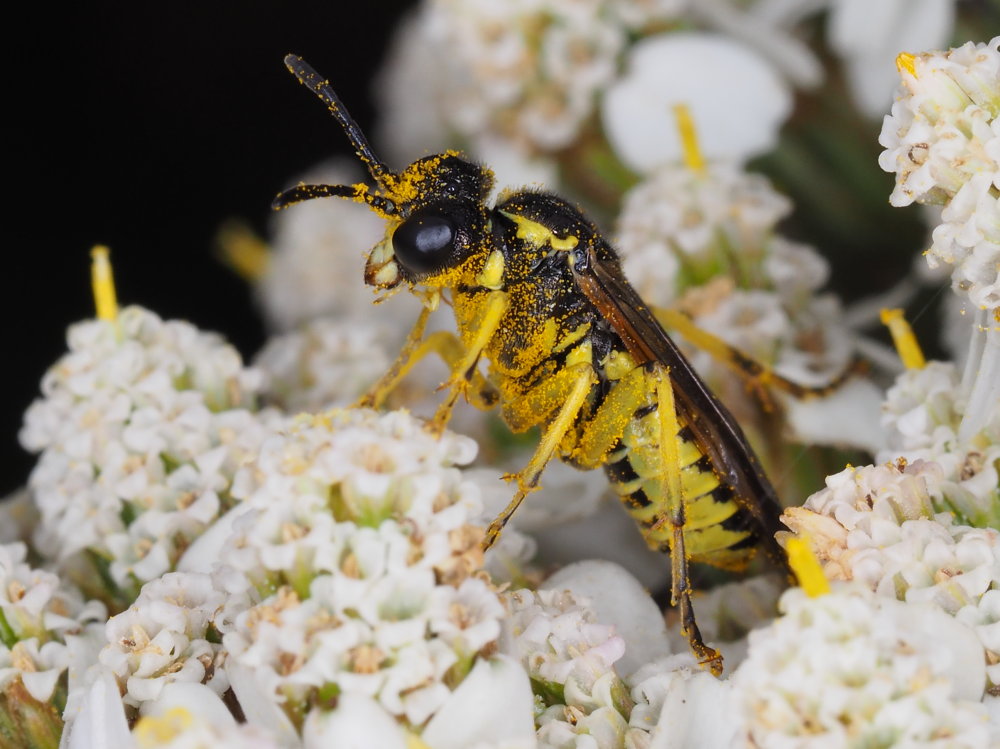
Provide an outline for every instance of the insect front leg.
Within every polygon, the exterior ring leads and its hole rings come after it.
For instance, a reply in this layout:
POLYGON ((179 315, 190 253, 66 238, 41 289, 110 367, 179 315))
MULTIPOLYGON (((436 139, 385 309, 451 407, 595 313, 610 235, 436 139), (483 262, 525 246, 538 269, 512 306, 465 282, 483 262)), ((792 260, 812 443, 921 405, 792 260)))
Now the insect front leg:
POLYGON ((672 586, 671 590, 672 604, 678 607, 682 631, 699 661, 718 677, 722 672, 722 654, 705 644, 696 623, 691 597, 691 584, 689 570, 689 556, 686 550, 685 536, 686 512, 682 486, 682 478, 677 435, 680 430, 677 418, 673 390, 667 369, 657 363, 652 374, 657 394, 657 415, 660 429, 659 442, 665 474, 666 496, 666 511, 660 524, 669 523, 671 528, 671 541, 670 546, 672 586))
POLYGON ((360 398, 356 405, 358 407, 380 408, 388 396, 408 372, 428 351, 422 350, 420 346, 432 308, 428 306, 423 306, 416 322, 408 335, 396 359, 390 367, 375 384, 371 386, 366 394, 360 398))
POLYGON ((478 376, 477 365, 483 352, 496 332, 505 313, 509 306, 509 296, 505 291, 496 290, 484 293, 482 301, 478 302, 476 312, 466 323, 474 332, 470 340, 465 342, 461 355, 451 368, 451 378, 439 389, 448 389, 448 395, 438 408, 428 427, 434 433, 440 435, 450 419, 451 413, 459 397, 468 393, 470 384, 478 376))
POLYGON ((528 493, 537 489, 539 477, 547 464, 555 454, 566 435, 572 429, 592 387, 598 380, 590 362, 581 362, 568 366, 504 407, 504 417, 515 430, 527 429, 537 423, 548 422, 535 452, 524 469, 518 473, 505 477, 516 481, 518 488, 511 502, 489 526, 484 544, 487 549, 498 539, 504 527, 528 493))
MULTIPOLYGON (((425 307, 422 311, 392 366, 386 372, 355 405, 359 407, 381 408, 392 392, 417 363, 430 354, 437 354, 452 372, 459 370, 467 349, 456 335, 448 331, 436 331, 424 337, 428 317, 432 310, 425 307)), ((496 405, 498 398, 496 390, 477 369, 473 368, 465 394, 472 405, 482 410, 488 410, 496 405)))

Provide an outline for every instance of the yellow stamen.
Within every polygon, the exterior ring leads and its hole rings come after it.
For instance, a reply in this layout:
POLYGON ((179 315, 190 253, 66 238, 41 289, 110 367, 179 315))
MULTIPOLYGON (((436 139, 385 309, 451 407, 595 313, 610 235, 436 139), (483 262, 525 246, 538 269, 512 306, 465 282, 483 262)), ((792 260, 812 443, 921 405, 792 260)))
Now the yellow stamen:
POLYGON ((263 277, 267 270, 270 260, 270 247, 243 223, 232 222, 222 226, 217 235, 217 241, 223 260, 245 280, 255 281, 263 277))
POLYGON ((92 262, 91 273, 92 286, 97 318, 106 321, 113 321, 117 319, 118 308, 112 270, 109 258, 109 249, 105 246, 98 245, 91 249, 92 262))
POLYGON ((147 716, 142 718, 136 723, 133 733, 140 748, 144 749, 159 746, 172 741, 193 725, 193 717, 187 709, 179 707, 175 707, 158 717, 147 716))
POLYGON ((898 54, 895 61, 897 69, 900 73, 906 72, 915 77, 916 75, 915 67, 914 63, 916 58, 913 54, 903 52, 898 54))
POLYGON ((406 735, 406 743, 407 749, 431 749, 420 737, 415 734, 407 732, 406 735))
POLYGON ((907 369, 922 369, 925 365, 925 359, 918 342, 910 326, 904 317, 902 309, 882 309, 880 314, 881 322, 888 327, 895 346, 902 362, 907 369))
POLYGON ((830 592, 829 583, 824 574, 820 563, 810 546, 807 537, 793 536, 786 542, 786 550, 789 564, 803 590, 811 597, 818 597, 830 592))
POLYGON ((679 103, 672 106, 675 120, 682 147, 684 163, 692 172, 701 173, 705 171, 705 162, 698 143, 697 134, 692 115, 687 105, 679 103))

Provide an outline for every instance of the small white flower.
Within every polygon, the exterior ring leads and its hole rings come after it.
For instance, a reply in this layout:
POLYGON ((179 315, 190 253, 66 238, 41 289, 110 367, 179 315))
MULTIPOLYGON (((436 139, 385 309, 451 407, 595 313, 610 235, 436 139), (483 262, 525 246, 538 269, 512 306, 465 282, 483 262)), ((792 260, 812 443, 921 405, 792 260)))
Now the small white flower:
MULTIPOLYGON (((476 444, 450 432, 436 438, 405 411, 383 414, 355 409, 299 418, 287 432, 266 440, 257 458, 239 474, 234 492, 245 501, 238 516, 227 521, 231 536, 221 546, 215 579, 230 593, 222 620, 228 672, 238 698, 271 704, 293 716, 324 708, 329 693, 362 695, 375 701, 387 714, 415 730, 439 710, 481 655, 495 648, 503 609, 494 590, 472 575, 481 567, 483 530, 469 522, 480 510, 477 486, 463 479, 457 465, 473 459, 476 444)), ((322 734, 332 725, 317 716, 312 729, 322 734)), ((280 731, 281 719, 268 719, 270 729, 280 731)))
POLYGON ((100 629, 106 616, 104 605, 97 601, 84 601, 79 592, 65 584, 52 572, 32 567, 26 563, 27 549, 22 542, 0 545, 0 689, 5 689, 12 681, 20 681, 31 698, 41 703, 54 702, 61 711, 63 696, 53 696, 61 680, 65 684, 68 668, 86 668, 89 656, 86 645, 91 634, 100 629))
POLYGON ((740 722, 733 719, 737 708, 737 697, 731 680, 721 680, 696 667, 690 653, 685 653, 649 663, 635 673, 629 680, 634 706, 629 717, 630 735, 635 746, 660 746, 697 747, 707 749, 726 749, 737 745, 735 741, 740 722))
MULTIPOLYGON (((568 3, 557 0, 519 0, 499 6, 479 0, 439 0, 429 4, 406 31, 409 38, 399 45, 387 78, 389 91, 404 94, 400 101, 420 105, 408 107, 407 120, 416 113, 419 131, 428 133, 430 139, 416 145, 425 149, 439 140, 432 131, 450 130, 473 142, 480 137, 510 141, 526 154, 555 150, 570 145, 593 110, 597 93, 615 77, 618 56, 626 44, 626 28, 617 16, 616 4, 599 0, 568 3), (415 76, 428 56, 438 62, 431 75, 415 76), (447 56, 435 53, 447 48, 447 56), (420 59, 419 68, 411 66, 420 59)), ((404 149, 407 160, 417 155, 410 146, 404 149)), ((413 142, 409 134, 401 134, 401 140, 413 142)))
POLYGON ((133 711, 142 709, 145 703, 157 700, 166 686, 175 683, 205 684, 217 695, 222 695, 230 686, 221 666, 225 656, 218 644, 220 614, 226 601, 225 593, 216 589, 209 575, 194 573, 170 573, 145 585, 136 601, 124 612, 110 619, 106 628, 106 645, 98 657, 103 670, 114 675, 124 688, 123 703, 133 711))
POLYGON ((607 90, 602 103, 602 118, 606 135, 616 154, 635 172, 645 174, 658 167, 681 160, 682 148, 673 119, 672 107, 679 104, 687 106, 693 118, 703 152, 708 159, 729 159, 740 161, 773 148, 778 130, 792 108, 790 92, 771 67, 751 49, 718 35, 689 32, 677 32, 645 39, 632 46, 629 52, 626 74, 607 90))
POLYGON ((546 579, 542 586, 544 590, 568 592, 579 601, 589 601, 596 620, 614 627, 614 632, 624 640, 625 650, 621 659, 616 662, 616 670, 627 678, 642 665, 669 655, 671 648, 662 612, 639 582, 623 568, 611 562, 595 559, 570 564, 546 579))
MULTIPOLYGON (((886 442, 878 457, 882 462, 898 458, 932 460, 941 467, 944 492, 948 500, 948 508, 957 514, 962 521, 978 525, 994 525, 997 521, 997 503, 1000 498, 1000 400, 995 389, 998 346, 994 340, 987 340, 984 347, 989 356, 970 359, 969 369, 984 392, 974 408, 970 409, 967 385, 961 382, 956 368, 949 363, 930 361, 924 368, 904 371, 889 390, 883 408, 883 423, 887 435, 886 442), (977 427, 966 429, 973 416, 977 427)), ((983 333, 988 338, 995 333, 983 333)))
MULTIPOLYGON (((262 383, 259 371, 243 367, 238 353, 215 334, 203 333, 184 321, 164 321, 138 306, 122 309, 115 321, 96 320, 73 325, 68 332, 70 350, 46 373, 42 383, 43 396, 29 407, 20 439, 27 448, 42 453, 28 482, 41 516, 33 537, 38 551, 64 565, 77 565, 74 555, 87 548, 97 551, 117 589, 103 592, 126 606, 143 581, 151 580, 171 569, 181 551, 218 516, 229 499, 228 488, 238 464, 254 449, 277 416, 271 412, 252 413, 245 408, 253 405, 262 383)), ((92 570, 83 584, 100 587, 92 570)))
MULTIPOLYGON (((701 284, 737 262, 750 267, 768 254, 777 223, 791 211, 790 201, 774 189, 765 177, 747 172, 728 162, 710 162, 702 172, 677 163, 656 169, 627 193, 617 223, 617 246, 623 258, 623 269, 644 299, 652 304, 668 306, 687 286, 701 284)), ((826 280, 825 264, 817 258, 817 268, 800 267, 795 275, 816 288, 826 280)))
POLYGON ((523 588, 504 595, 510 613, 504 623, 501 651, 521 661, 531 678, 538 683, 535 692, 547 707, 574 709, 583 715, 604 707, 624 711, 624 688, 613 667, 625 652, 625 643, 614 631, 614 627, 597 623, 595 614, 586 601, 578 601, 570 591, 546 590, 532 592, 523 588))
POLYGON ((781 746, 807 742, 816 745, 928 745, 945 740, 950 746, 987 747, 990 740, 985 708, 980 701, 984 684, 982 650, 969 628, 933 608, 876 596, 861 587, 849 586, 815 598, 808 598, 802 589, 791 589, 782 598, 783 615, 769 626, 751 633, 748 657, 731 679, 738 704, 737 718, 743 722, 742 740, 758 746, 781 746))
POLYGON ((272 337, 254 359, 255 366, 268 375, 268 384, 263 395, 285 410, 295 413, 303 411, 315 412, 352 403, 365 392, 388 368, 391 362, 390 347, 396 344, 395 338, 382 329, 366 325, 362 321, 333 317, 311 319, 295 331, 272 337))
MULTIPOLYGON (((828 488, 810 496, 803 508, 789 508, 782 517, 787 526, 808 538, 829 579, 858 581, 880 595, 916 603, 930 603, 972 627, 986 649, 990 664, 998 659, 993 648, 1000 645, 992 633, 1000 628, 992 588, 1000 584, 1000 535, 995 529, 954 524, 950 511, 961 488, 945 480, 939 465, 918 460, 902 469, 894 465, 853 467, 827 479, 828 488)), ((992 683, 1000 681, 1000 668, 992 664, 987 670, 992 683)))
POLYGON ((1000 36, 985 44, 969 43, 948 51, 901 56, 902 82, 890 115, 885 117, 879 141, 886 149, 878 158, 882 169, 896 174, 896 184, 889 201, 900 207, 914 202, 944 205, 942 224, 935 229, 927 261, 933 267, 941 263, 954 265, 953 289, 968 296, 976 306, 992 308, 1000 305, 1000 285, 997 260, 1000 256, 1000 162, 997 157, 1000 134, 1000 36))

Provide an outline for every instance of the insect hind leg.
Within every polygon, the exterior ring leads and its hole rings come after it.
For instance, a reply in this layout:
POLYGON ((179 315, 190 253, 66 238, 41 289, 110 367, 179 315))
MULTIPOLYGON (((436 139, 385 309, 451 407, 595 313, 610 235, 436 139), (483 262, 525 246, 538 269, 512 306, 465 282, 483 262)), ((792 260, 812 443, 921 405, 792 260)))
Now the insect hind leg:
POLYGON ((682 488, 680 457, 677 439, 680 429, 676 414, 676 406, 668 371, 664 366, 656 365, 651 376, 655 381, 657 396, 657 413, 660 429, 659 441, 664 469, 667 500, 666 512, 657 524, 669 523, 671 528, 670 556, 671 560, 671 590, 672 604, 678 608, 682 632, 688 640, 689 645, 701 664, 707 666, 713 675, 718 676, 722 673, 722 654, 705 644, 696 622, 691 597, 691 584, 689 566, 689 556, 686 550, 685 534, 686 511, 682 488))
POLYGON ((820 398, 828 396, 837 390, 849 379, 864 369, 863 362, 855 361, 833 379, 823 385, 817 386, 804 385, 779 375, 771 368, 736 348, 720 338, 696 325, 687 314, 675 309, 659 308, 655 310, 656 319, 667 328, 680 334, 683 338, 707 353, 744 380, 766 410, 772 410, 773 405, 766 388, 772 388, 786 393, 797 399, 820 398))

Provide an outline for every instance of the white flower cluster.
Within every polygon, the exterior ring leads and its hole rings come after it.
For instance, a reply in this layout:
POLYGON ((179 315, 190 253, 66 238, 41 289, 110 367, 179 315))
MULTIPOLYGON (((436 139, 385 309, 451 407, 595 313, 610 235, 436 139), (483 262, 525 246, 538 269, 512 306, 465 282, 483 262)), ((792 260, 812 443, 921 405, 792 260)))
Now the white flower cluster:
POLYGON ((980 420, 985 426, 967 438, 962 435, 962 426, 968 404, 957 370, 951 363, 931 361, 923 368, 905 370, 887 392, 882 419, 886 434, 886 446, 876 458, 885 463, 901 457, 910 461, 919 459, 933 461, 942 471, 942 486, 948 500, 947 508, 956 514, 958 520, 972 525, 997 527, 1000 515, 1000 402, 987 407, 980 420))
POLYGON ((63 563, 87 548, 107 567, 108 580, 122 592, 106 591, 127 606, 141 583, 168 572, 186 546, 216 519, 229 501, 228 490, 237 465, 255 450, 265 430, 261 415, 250 411, 262 382, 258 372, 243 367, 239 354, 216 335, 203 333, 184 321, 164 321, 145 309, 131 307, 121 310, 115 321, 94 320, 73 325, 68 332, 69 351, 47 372, 42 382, 43 397, 35 401, 26 413, 20 441, 29 450, 42 452, 28 483, 42 517, 33 537, 37 549, 46 557, 63 563))
POLYGON ((4 735, 9 737, 21 730, 27 739, 34 738, 31 719, 21 726, 18 716, 27 716, 40 705, 52 705, 57 712, 64 708, 68 689, 93 657, 107 614, 104 605, 96 601, 84 601, 79 592, 64 583, 53 573, 32 567, 25 562, 27 547, 22 543, 0 544, 0 700, 4 705, 4 735), (34 700, 38 705, 18 705, 25 700, 34 700))
POLYGON ((812 599, 799 587, 784 594, 781 603, 784 614, 767 627, 751 632, 748 658, 731 678, 736 714, 743 722, 738 745, 775 747, 810 746, 943 746, 985 749, 1000 738, 981 701, 984 687, 982 651, 967 628, 935 609, 877 596, 860 587, 846 586, 812 599))
MULTIPOLYGON (((820 387, 844 372, 852 361, 853 343, 838 301, 832 295, 816 293, 828 276, 827 262, 810 247, 789 241, 775 232, 775 226, 790 210, 789 200, 777 193, 766 179, 726 163, 709 163, 701 170, 678 164, 659 169, 628 193, 616 227, 623 268, 645 301, 656 308, 677 308, 691 316, 695 324, 797 384, 820 387)), ((756 418, 757 408, 748 397, 746 381, 733 376, 716 360, 696 345, 684 348, 692 363, 742 422, 752 424, 756 418)), ((803 440, 852 442, 849 435, 834 435, 827 425, 804 435, 798 419, 793 426, 803 440)), ((876 395, 873 391, 858 401, 872 400, 876 395)), ((801 404, 789 401, 790 413, 801 404)))
POLYGON ((952 286, 979 307, 1000 308, 1000 119, 1000 36, 984 44, 969 43, 949 51, 900 56, 902 83, 890 115, 885 118, 879 141, 886 149, 878 160, 883 169, 896 174, 896 185, 890 198, 893 205, 904 206, 914 202, 943 205, 940 225, 933 231, 933 243, 926 257, 933 268, 942 263, 954 265, 952 286))
MULTIPOLYGON (((401 36, 384 88, 395 94, 388 102, 394 109, 415 102, 410 82, 419 87, 420 95, 418 120, 433 119, 416 127, 429 135, 420 147, 437 146, 442 132, 452 131, 479 145, 499 140, 514 144, 524 154, 547 152, 570 146, 594 111, 598 93, 617 76, 619 55, 625 50, 631 30, 654 21, 663 22, 675 17, 687 0, 610 2, 606 0, 518 0, 500 5, 480 0, 433 0, 426 3, 401 36), (428 56, 436 62, 432 75, 416 75, 413 69, 426 70, 428 56)), ((411 136, 401 133, 399 138, 412 141, 411 136)), ((387 122, 397 119, 388 114, 387 122)))
POLYGON ((316 412, 338 406, 346 406, 358 399, 389 368, 391 361, 387 336, 381 329, 336 317, 323 317, 307 321, 294 331, 272 337, 254 359, 254 366, 267 375, 267 384, 262 393, 263 398, 288 412, 316 412))
POLYGON ((616 75, 617 58, 626 45, 626 27, 615 20, 614 3, 598 0, 569 3, 552 0, 521 0, 500 5, 480 0, 438 0, 427 5, 426 33, 429 44, 448 50, 447 82, 441 91, 446 119, 458 133, 471 136, 490 130, 531 149, 554 150, 573 142, 584 120, 593 112, 597 92, 616 75))
POLYGON ((146 584, 138 597, 127 610, 108 620, 105 633, 107 644, 99 654, 99 665, 107 672, 113 674, 123 694, 122 701, 133 717, 149 703, 157 701, 167 686, 176 683, 205 684, 220 698, 230 686, 223 666, 225 657, 219 642, 222 626, 221 618, 227 594, 217 588, 208 574, 174 571, 146 584))
POLYGON ((473 459, 476 447, 472 440, 447 433, 438 440, 405 411, 379 415, 371 411, 345 410, 314 417, 301 417, 290 432, 266 440, 257 459, 240 473, 235 492, 245 500, 220 555, 224 568, 255 586, 229 614, 234 620, 223 639, 234 689, 242 702, 249 693, 280 704, 293 721, 335 694, 359 694, 375 699, 386 712, 418 730, 446 701, 482 653, 494 648, 503 609, 495 593, 480 579, 469 576, 482 565, 482 529, 468 524, 479 505, 477 486, 464 480, 455 466, 473 459))
POLYGON ((850 468, 827 479, 827 488, 811 496, 802 508, 789 508, 782 519, 793 531, 808 538, 829 579, 858 581, 880 595, 912 603, 931 603, 968 626, 980 640, 987 653, 989 681, 1000 684, 1000 607, 1000 532, 992 528, 980 528, 955 524, 949 511, 957 485, 946 481, 938 464, 919 460, 904 467, 894 464, 850 468))
MULTIPOLYGON (((623 256, 623 268, 645 300, 665 307, 689 286, 702 284, 739 262, 742 267, 752 267, 767 257, 777 223, 791 212, 791 200, 776 191, 765 177, 748 172, 729 162, 712 162, 701 172, 677 163, 658 169, 625 195, 616 229, 618 246, 623 256)), ((811 264, 799 269, 798 282, 814 289, 826 281, 827 269, 822 259, 810 254, 811 264)))
POLYGON ((537 716, 539 745, 545 747, 559 747, 571 745, 587 734, 602 748, 623 746, 629 729, 628 718, 632 706, 626 687, 614 669, 614 663, 624 655, 625 643, 612 627, 597 623, 595 615, 585 601, 579 601, 570 591, 520 589, 503 596, 509 611, 504 623, 502 651, 520 660, 535 685, 536 700, 540 702, 541 713, 537 716))

